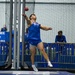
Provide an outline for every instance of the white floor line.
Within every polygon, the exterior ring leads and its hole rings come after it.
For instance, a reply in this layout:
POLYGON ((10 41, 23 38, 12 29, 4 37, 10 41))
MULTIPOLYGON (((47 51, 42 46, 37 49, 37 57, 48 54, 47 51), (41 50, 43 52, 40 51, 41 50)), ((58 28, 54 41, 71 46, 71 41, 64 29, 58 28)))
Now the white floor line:
POLYGON ((14 72, 12 71, 0 71, 0 74, 12 74, 14 72))
POLYGON ((29 75, 34 74, 39 74, 46 75, 55 74, 59 74, 59 72, 55 71, 56 72, 52 71, 37 71, 39 72, 31 71, 0 71, 0 73, 5 74, 17 74, 15 75, 24 74, 31 74, 29 75))

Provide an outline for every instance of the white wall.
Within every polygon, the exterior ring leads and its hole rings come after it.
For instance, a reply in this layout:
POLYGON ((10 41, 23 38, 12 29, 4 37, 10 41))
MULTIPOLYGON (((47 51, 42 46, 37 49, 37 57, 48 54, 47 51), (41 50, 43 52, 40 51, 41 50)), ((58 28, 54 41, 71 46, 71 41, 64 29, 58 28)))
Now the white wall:
POLYGON ((75 35, 74 37, 75 31, 75 5, 69 4, 36 4, 35 7, 35 13, 37 16, 37 21, 42 24, 48 26, 52 27, 54 29, 50 31, 41 31, 41 36, 43 41, 46 42, 54 42, 55 40, 55 36, 56 36, 58 31, 61 30, 62 30, 64 35, 66 36, 67 40, 67 42, 71 42, 74 43, 75 41, 75 35))

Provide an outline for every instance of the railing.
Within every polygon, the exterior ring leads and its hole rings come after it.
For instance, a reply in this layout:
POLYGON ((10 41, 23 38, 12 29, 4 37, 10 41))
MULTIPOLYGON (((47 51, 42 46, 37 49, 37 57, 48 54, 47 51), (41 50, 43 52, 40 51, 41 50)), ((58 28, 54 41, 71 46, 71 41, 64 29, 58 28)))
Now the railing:
MULTIPOLYGON (((75 44, 73 43, 44 43, 44 47, 46 52, 47 53, 49 58, 51 61, 53 65, 53 68, 57 68, 68 69, 75 69, 75 44)), ((46 60, 44 58, 40 52, 38 48, 36 48, 35 62, 35 65, 39 68, 44 68, 48 67, 47 64, 46 60)), ((25 47, 24 59, 25 63, 29 66, 31 66, 30 52, 29 48, 29 44, 27 43, 25 47)), ((22 50, 20 50, 20 57, 22 53, 22 50)))
POLYGON ((6 65, 8 61, 8 57, 9 47, 8 43, 4 42, 0 42, 0 65, 1 67, 6 65))
POLYGON ((11 59, 11 53, 10 52, 11 50, 9 46, 10 46, 9 41, 9 32, 7 32, 3 31, 5 32, 0 32, 0 70, 7 69, 11 68, 12 64, 11 66, 12 63, 10 63, 11 59))
MULTIPOLYGON (((61 69, 59 68, 66 69, 75 69, 75 44, 73 43, 44 43, 44 47, 46 52, 47 53, 49 58, 51 61, 53 65, 53 68, 56 68, 61 69)), ((0 42, 0 66, 3 66, 7 64, 8 59, 9 45, 8 43, 4 42, 0 42)), ((45 60, 40 51, 37 47, 36 49, 35 61, 35 65, 38 67, 36 68, 47 68, 48 67, 47 64, 46 60, 45 60)), ((29 45, 30 44, 26 43, 25 48, 24 58, 24 62, 29 66, 31 66, 31 61, 30 57, 31 53, 30 55, 29 45)), ((22 58, 22 43, 20 43, 20 62, 22 58)), ((12 52, 12 57, 14 53, 12 52)), ((13 47, 12 50, 13 51, 13 47)), ((13 57, 12 58, 13 60, 13 57)))

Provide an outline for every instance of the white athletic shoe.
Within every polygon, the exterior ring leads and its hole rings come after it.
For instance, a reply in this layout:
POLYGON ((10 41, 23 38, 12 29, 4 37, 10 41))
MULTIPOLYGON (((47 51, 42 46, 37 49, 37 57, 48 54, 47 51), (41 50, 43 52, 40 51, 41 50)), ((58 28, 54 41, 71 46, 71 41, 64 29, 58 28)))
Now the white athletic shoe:
POLYGON ((49 67, 53 67, 53 66, 49 61, 48 65, 49 67))
POLYGON ((36 72, 38 72, 38 70, 35 65, 32 65, 33 70, 36 72))

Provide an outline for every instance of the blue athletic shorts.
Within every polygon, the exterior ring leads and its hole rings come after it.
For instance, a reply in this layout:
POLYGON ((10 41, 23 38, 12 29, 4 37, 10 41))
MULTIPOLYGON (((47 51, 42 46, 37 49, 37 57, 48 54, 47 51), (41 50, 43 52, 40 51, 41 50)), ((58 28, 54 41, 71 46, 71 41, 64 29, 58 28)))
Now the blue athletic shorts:
POLYGON ((43 41, 39 40, 29 40, 29 44, 34 45, 32 46, 36 46, 41 42, 43 41))

